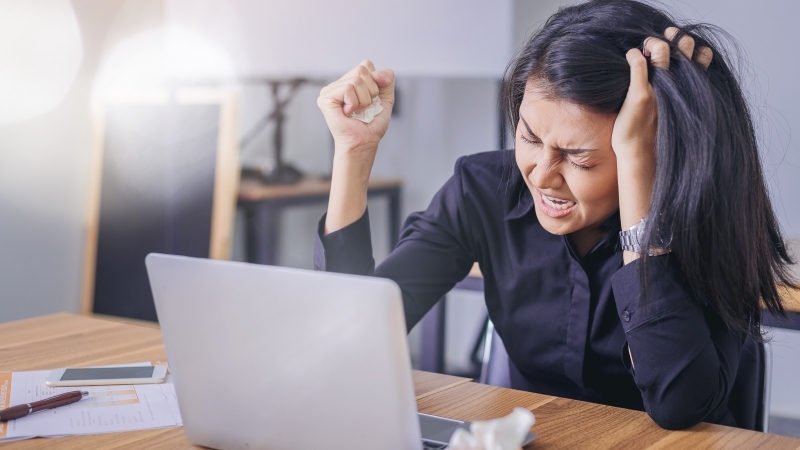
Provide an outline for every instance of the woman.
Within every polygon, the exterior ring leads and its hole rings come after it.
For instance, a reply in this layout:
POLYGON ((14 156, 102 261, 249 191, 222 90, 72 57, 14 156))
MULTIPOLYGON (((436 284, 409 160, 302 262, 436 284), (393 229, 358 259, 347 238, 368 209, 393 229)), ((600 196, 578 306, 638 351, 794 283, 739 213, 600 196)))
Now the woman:
POLYGON ((736 426, 727 404, 745 336, 760 339, 760 300, 772 313, 783 314, 778 285, 794 285, 787 274, 789 260, 763 180, 751 117, 736 78, 708 26, 678 26, 664 12, 631 0, 597 0, 560 10, 535 34, 509 65, 502 89, 509 123, 515 131, 515 150, 477 154, 458 159, 453 177, 439 191, 426 211, 412 214, 405 223, 398 246, 379 267, 374 269, 366 204, 367 183, 377 147, 388 126, 393 99, 394 75, 390 70, 377 71, 368 60, 321 91, 318 102, 336 142, 330 205, 320 224, 314 261, 317 269, 392 278, 401 286, 409 330, 477 261, 484 275, 487 308, 512 362, 512 383, 516 388, 646 411, 659 426, 672 429, 688 427, 703 421, 736 426), (377 94, 386 110, 367 125, 348 116, 365 108, 377 94))

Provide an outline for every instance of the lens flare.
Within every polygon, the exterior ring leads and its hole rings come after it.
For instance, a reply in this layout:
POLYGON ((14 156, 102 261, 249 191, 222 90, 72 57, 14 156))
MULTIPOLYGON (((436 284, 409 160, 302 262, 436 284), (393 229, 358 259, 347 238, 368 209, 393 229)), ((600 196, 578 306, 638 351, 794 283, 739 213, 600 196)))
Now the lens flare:
POLYGON ((66 0, 11 0, 0 2, 0 89, 0 124, 19 122, 36 116, 53 109, 63 100, 73 83, 83 58, 83 51, 79 26, 71 4, 66 0))
POLYGON ((169 26, 143 31, 127 38, 117 44, 103 62, 95 83, 93 95, 95 101, 120 95, 139 94, 150 91, 162 89, 174 83, 205 81, 215 84, 233 83, 237 75, 230 57, 224 48, 214 41, 181 27, 169 26))

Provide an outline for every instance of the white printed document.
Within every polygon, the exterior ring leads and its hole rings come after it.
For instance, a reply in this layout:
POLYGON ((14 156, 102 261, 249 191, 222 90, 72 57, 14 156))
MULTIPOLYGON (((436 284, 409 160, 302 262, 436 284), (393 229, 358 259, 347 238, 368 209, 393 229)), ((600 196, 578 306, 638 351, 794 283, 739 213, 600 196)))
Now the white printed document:
MULTIPOLYGON (((89 391, 89 396, 75 403, 39 412, 17 419, 0 423, 0 442, 37 437, 49 437, 131 431, 183 425, 171 375, 167 375, 166 382, 159 384, 120 385, 73 387, 50 387, 44 383, 51 370, 22 372, 0 373, 0 409, 40 400, 74 390, 89 391)), ((149 363, 137 363, 129 366, 151 365, 149 363)))

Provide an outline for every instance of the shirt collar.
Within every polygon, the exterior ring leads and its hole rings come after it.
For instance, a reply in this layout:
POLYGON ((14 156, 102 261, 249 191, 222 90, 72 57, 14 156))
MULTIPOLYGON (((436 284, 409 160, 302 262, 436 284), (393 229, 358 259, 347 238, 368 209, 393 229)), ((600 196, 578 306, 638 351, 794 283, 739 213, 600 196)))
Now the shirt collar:
POLYGON ((506 194, 504 197, 504 208, 505 212, 504 221, 513 220, 521 218, 529 214, 534 209, 534 205, 532 195, 529 189, 522 178, 518 168, 514 165, 510 170, 510 178, 507 184, 506 194))

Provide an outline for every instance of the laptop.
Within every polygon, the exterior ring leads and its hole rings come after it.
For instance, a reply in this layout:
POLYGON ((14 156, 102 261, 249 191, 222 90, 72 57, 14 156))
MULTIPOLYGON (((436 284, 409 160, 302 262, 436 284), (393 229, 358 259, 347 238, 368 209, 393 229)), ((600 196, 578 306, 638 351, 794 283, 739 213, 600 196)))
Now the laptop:
MULTIPOLYGON (((220 449, 261 448, 296 450, 326 448, 371 449, 444 449, 456 428, 469 428, 470 423, 417 413, 400 288, 391 280, 243 263, 156 254, 149 254, 145 261, 170 367, 174 380, 186 435, 193 444, 220 449)), ((536 437, 532 432, 526 442, 536 437)))

